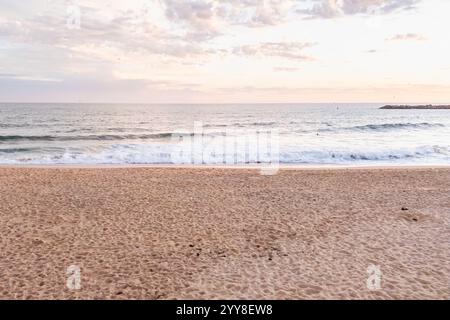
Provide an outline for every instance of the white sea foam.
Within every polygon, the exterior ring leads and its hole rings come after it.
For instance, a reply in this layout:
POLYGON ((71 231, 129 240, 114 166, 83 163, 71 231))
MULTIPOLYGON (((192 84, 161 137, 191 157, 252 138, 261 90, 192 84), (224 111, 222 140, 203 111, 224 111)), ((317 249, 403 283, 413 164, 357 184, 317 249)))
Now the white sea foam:
MULTIPOLYGON (((162 144, 136 144, 122 145, 110 145, 101 151, 83 153, 66 151, 59 154, 39 154, 27 156, 4 157, 1 163, 14 164, 235 164, 258 163, 244 150, 238 150, 232 153, 220 153, 207 157, 206 153, 199 157, 198 152, 192 156, 202 160, 190 161, 181 161, 173 156, 179 149, 178 145, 162 144), (227 159, 238 159, 230 163, 227 159)), ((382 149, 370 148, 363 150, 349 148, 343 149, 334 149, 330 148, 316 149, 290 148, 282 147, 279 153, 279 162, 283 164, 343 164, 347 165, 376 164, 450 164, 450 148, 441 146, 423 146, 415 148, 382 149)))

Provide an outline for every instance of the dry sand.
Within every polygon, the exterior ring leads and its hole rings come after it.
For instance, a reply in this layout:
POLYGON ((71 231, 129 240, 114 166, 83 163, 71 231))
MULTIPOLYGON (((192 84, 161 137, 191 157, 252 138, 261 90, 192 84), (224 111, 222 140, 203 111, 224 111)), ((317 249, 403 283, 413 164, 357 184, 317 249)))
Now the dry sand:
POLYGON ((273 176, 262 176, 255 170, 164 168, 61 168, 0 168, 0 299, 93 299, 171 299, 175 298, 274 299, 364 299, 450 299, 450 169, 436 168, 334 170, 283 170, 273 176), (81 290, 68 290, 66 270, 71 264, 81 267, 81 290), (372 291, 367 288, 367 268, 372 264, 378 266, 382 273, 380 290, 372 291))

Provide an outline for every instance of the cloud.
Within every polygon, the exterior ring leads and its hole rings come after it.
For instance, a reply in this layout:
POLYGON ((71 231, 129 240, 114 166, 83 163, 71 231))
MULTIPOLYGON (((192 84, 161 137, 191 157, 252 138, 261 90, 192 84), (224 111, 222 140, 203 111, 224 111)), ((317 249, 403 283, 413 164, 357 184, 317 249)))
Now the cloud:
MULTIPOLYGON (((405 11, 413 8, 422 1, 416 0, 174 0, 144 0, 112 1, 107 4, 88 0, 31 0, 26 3, 12 0, 0 0, 2 9, 0 13, 0 94, 3 98, 16 96, 19 100, 33 92, 35 99, 46 100, 46 96, 64 100, 69 92, 71 101, 85 92, 83 99, 89 100, 93 97, 111 96, 111 101, 120 96, 122 101, 140 96, 153 100, 153 94, 172 99, 168 92, 185 92, 179 101, 193 92, 205 89, 204 97, 208 98, 211 91, 220 86, 253 84, 262 90, 245 86, 242 92, 261 94, 268 91, 277 100, 284 91, 295 96, 300 88, 285 91, 281 88, 269 88, 274 85, 289 86, 288 76, 295 79, 295 85, 310 84, 319 88, 303 88, 303 92, 326 96, 323 86, 341 75, 346 83, 359 83, 373 75, 375 80, 379 75, 374 64, 358 68, 369 56, 361 53, 384 52, 379 40, 389 37, 389 41, 416 41, 426 39, 416 34, 397 34, 409 29, 396 29, 409 23, 411 17, 405 11), (395 19, 386 19, 385 28, 374 29, 367 33, 362 30, 351 30, 353 16, 379 15, 399 12, 395 19), (79 4, 81 11, 81 29, 67 28, 67 6, 71 4, 79 4), (305 21, 300 18, 330 18, 344 17, 334 23, 319 21, 305 21), (320 61, 296 74, 302 63, 316 59, 320 61), (355 72, 342 74, 346 61, 354 67, 355 72), (342 39, 336 39, 339 35, 350 40, 343 45, 342 39), (323 47, 313 47, 316 41, 323 47), (249 75, 242 78, 243 71, 249 75), (316 30, 306 29, 318 26, 316 30), (200 87, 188 82, 196 82, 200 87)), ((424 9, 417 19, 427 24, 425 35, 434 34, 430 46, 443 37, 432 21, 444 21, 436 13, 444 14, 443 10, 433 11, 433 3, 427 8, 424 3, 424 9)), ((395 61, 396 56, 382 55, 373 63, 386 62, 394 79, 410 78, 402 69, 414 59, 406 59, 400 64, 395 61)), ((428 68, 424 59, 420 78, 431 78, 433 67, 428 68)), ((445 65, 445 56, 440 62, 445 65)), ((421 24, 416 31, 420 33, 421 24)))
POLYGON ((225 0, 223 1, 216 1, 218 4, 218 15, 223 17, 233 24, 238 24, 250 27, 261 27, 280 24, 286 21, 286 19, 296 4, 296 0, 263 0, 265 1, 257 0, 225 0))
POLYGON ((400 10, 409 10, 414 8, 421 0, 313 0, 313 4, 310 7, 297 10, 299 14, 306 15, 311 18, 332 18, 349 15, 366 14, 386 14, 400 10))
MULTIPOLYGON (((173 78, 165 72, 172 65, 180 65, 184 62, 204 63, 216 51, 195 41, 190 41, 163 25, 156 25, 158 20, 145 21, 139 16, 141 7, 131 10, 120 10, 114 9, 107 13, 94 7, 81 6, 81 29, 71 29, 67 27, 67 18, 64 2, 58 6, 45 8, 22 17, 22 12, 17 12, 16 16, 0 14, 0 38, 4 44, 0 53, 1 64, 0 69, 2 84, 14 84, 19 88, 35 86, 41 88, 48 88, 47 94, 53 88, 69 91, 74 90, 89 90, 78 81, 65 82, 59 86, 43 85, 47 82, 69 79, 73 76, 83 77, 94 87, 99 87, 92 79, 101 81, 142 78, 158 79, 173 78)), ((136 87, 145 87, 145 82, 136 82, 136 87)), ((124 84, 116 82, 111 87, 119 86, 124 84)))
POLYGON ((272 70, 279 72, 296 72, 300 70, 300 68, 294 67, 276 67, 272 70))
POLYGON ((249 56, 274 57, 290 59, 295 60, 305 60, 310 61, 314 60, 314 58, 304 54, 303 51, 305 49, 311 47, 315 45, 314 43, 305 42, 266 42, 261 44, 251 45, 246 45, 234 48, 233 53, 238 55, 249 56))
POLYGON ((45 81, 41 79, 35 79, 24 77, 0 77, 0 95, 3 101, 18 102, 34 102, 38 101, 51 102, 111 102, 115 103, 120 102, 144 102, 174 98, 177 101, 181 101, 194 92, 198 91, 198 85, 193 83, 186 83, 170 81, 153 81, 145 79, 100 79, 84 77, 68 76, 64 79, 59 81, 45 81))
POLYGON ((333 18, 346 15, 367 14, 386 14, 396 11, 413 9, 421 0, 162 0, 166 13, 167 18, 174 23, 180 23, 189 28, 194 33, 209 34, 211 37, 222 34, 218 31, 229 25, 241 25, 247 27, 262 27, 282 24, 290 18, 295 19, 297 15, 306 16, 312 18, 333 18))
POLYGON ((183 26, 187 31, 186 35, 188 38, 196 40, 208 40, 221 35, 227 27, 237 25, 248 27, 261 27, 277 25, 285 22, 290 12, 293 12, 296 2, 295 0, 162 0, 166 16, 172 24, 183 26))
POLYGON ((219 30, 218 24, 214 18, 215 14, 214 9, 214 3, 210 1, 198 0, 193 1, 191 0, 186 1, 174 0, 164 0, 163 3, 165 10, 166 17, 174 24, 179 24, 187 29, 186 37, 190 39, 199 41, 211 39, 221 34, 219 30))
POLYGON ((421 35, 413 33, 409 33, 405 34, 398 34, 390 38, 387 38, 386 41, 423 41, 427 40, 427 38, 421 35))
POLYGON ((0 78, 14 78, 19 76, 20 75, 9 73, 0 73, 0 78))
POLYGON ((2 73, 1 75, 0 73, 0 78, 1 80, 5 80, 16 81, 16 80, 21 81, 26 81, 45 82, 61 82, 62 80, 60 79, 44 77, 27 76, 27 75, 14 74, 2 73))
POLYGON ((6 19, 0 22, 0 36, 17 43, 40 45, 70 49, 81 45, 86 46, 91 44, 100 47, 114 47, 125 51, 140 52, 148 54, 155 54, 180 57, 203 54, 204 50, 194 43, 187 41, 181 37, 149 23, 144 24, 138 17, 139 13, 135 11, 118 12, 109 19, 105 19, 98 10, 88 7, 81 7, 81 25, 78 31, 66 27, 66 16, 62 14, 58 15, 51 12, 35 16, 27 20, 17 21, 6 19))

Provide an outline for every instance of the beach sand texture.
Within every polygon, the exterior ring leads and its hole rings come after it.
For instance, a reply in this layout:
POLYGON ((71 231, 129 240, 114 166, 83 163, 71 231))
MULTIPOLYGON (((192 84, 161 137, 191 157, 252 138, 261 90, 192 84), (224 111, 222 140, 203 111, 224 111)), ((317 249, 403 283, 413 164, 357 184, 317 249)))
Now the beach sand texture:
POLYGON ((0 168, 0 299, 202 299, 206 298, 243 299, 450 299, 450 168, 282 170, 275 176, 261 176, 257 170, 237 169, 131 168, 0 168), (81 287, 78 291, 67 288, 67 267, 78 265, 81 271, 81 287), (367 285, 369 265, 379 266, 381 273, 380 290, 369 290, 367 285))

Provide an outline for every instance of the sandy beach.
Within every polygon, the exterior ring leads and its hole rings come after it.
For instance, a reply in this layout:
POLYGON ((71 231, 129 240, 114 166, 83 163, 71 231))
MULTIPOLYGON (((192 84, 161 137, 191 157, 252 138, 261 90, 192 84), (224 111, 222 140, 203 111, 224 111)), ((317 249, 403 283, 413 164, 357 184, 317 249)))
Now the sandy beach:
POLYGON ((194 169, 188 168, 24 168, 2 167, 0 174, 0 299, 312 299, 450 299, 450 168, 297 169, 283 170, 272 176, 261 176, 257 170, 220 168, 194 169), (67 267, 76 265, 81 269, 81 289, 67 288, 67 267), (371 266, 381 270, 380 287, 376 290, 368 289, 371 266))

